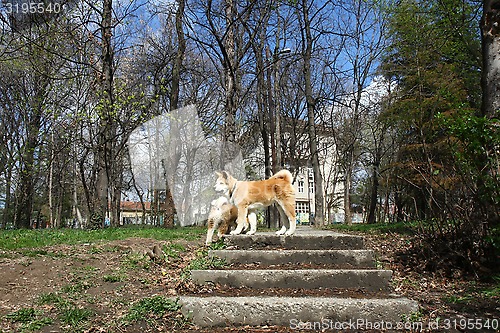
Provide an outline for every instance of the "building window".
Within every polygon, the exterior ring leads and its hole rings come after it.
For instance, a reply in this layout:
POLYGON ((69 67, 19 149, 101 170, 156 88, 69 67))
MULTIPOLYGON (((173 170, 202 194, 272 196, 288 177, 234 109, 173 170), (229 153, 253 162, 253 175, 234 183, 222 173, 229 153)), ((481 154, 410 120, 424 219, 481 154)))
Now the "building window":
POLYGON ((304 182, 303 180, 299 180, 298 183, 298 191, 299 193, 303 193, 304 191, 304 182))
POLYGON ((308 184, 309 184, 309 193, 314 193, 314 183, 311 179, 308 184))
POLYGON ((296 218, 298 223, 303 224, 308 224, 309 222, 309 202, 296 202, 296 218))
POLYGON ((296 213, 299 214, 306 213, 306 215, 309 211, 309 203, 307 202, 296 202, 296 213))

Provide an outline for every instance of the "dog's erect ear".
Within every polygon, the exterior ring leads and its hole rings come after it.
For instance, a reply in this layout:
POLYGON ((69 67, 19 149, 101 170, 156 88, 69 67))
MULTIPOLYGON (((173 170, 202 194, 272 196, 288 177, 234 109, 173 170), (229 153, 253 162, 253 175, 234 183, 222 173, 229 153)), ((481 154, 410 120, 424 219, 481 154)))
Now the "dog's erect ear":
POLYGON ((228 173, 225 171, 223 171, 219 172, 217 171, 215 172, 218 177, 222 177, 224 179, 228 179, 229 177, 228 173))

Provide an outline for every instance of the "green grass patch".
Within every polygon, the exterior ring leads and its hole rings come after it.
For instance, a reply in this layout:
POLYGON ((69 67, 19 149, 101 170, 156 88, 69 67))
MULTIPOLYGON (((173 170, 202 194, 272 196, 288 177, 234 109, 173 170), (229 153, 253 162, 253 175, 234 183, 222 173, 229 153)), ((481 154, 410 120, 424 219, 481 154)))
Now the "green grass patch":
POLYGON ((79 307, 74 303, 55 293, 48 293, 46 294, 42 294, 38 297, 37 304, 40 305, 52 305, 56 307, 59 313, 59 318, 63 324, 71 325, 73 328, 79 326, 95 314, 92 310, 80 307, 79 307))
POLYGON ((181 307, 177 300, 173 300, 162 296, 153 296, 155 297, 146 298, 142 299, 133 305, 125 316, 124 320, 126 324, 129 324, 143 319, 148 320, 148 318, 158 318, 162 317, 165 313, 170 312, 174 312, 178 311, 181 307))
POLYGON ((469 306, 481 303, 482 302, 497 302, 500 298, 500 276, 494 276, 493 278, 494 282, 477 285, 474 283, 470 283, 469 286, 465 292, 458 294, 453 294, 451 293, 441 298, 445 303, 464 306, 469 306))
POLYGON ((19 253, 24 256, 33 258, 38 257, 45 256, 53 258, 60 258, 65 257, 65 255, 58 253, 52 252, 46 251, 48 250, 33 248, 35 249, 20 249, 19 253))
POLYGON ((133 237, 148 238, 159 240, 175 240, 179 239, 192 240, 198 240, 207 230, 201 227, 180 227, 169 229, 158 227, 118 227, 93 230, 67 229, 48 229, 30 230, 26 229, 12 230, 0 230, 0 249, 13 250, 25 248, 36 248, 61 244, 71 245, 85 243, 92 243, 104 241, 121 240, 133 237))
POLYGON ((73 304, 63 309, 62 308, 59 318, 63 323, 71 325, 73 328, 80 325, 94 315, 93 311, 89 309, 81 308, 77 307, 77 306, 73 304))
POLYGON ((149 260, 149 258, 142 254, 136 253, 129 253, 121 262, 121 266, 122 264, 123 269, 127 270, 134 269, 142 269, 147 270, 150 268, 151 264, 151 260, 149 260))
POLYGON ((212 250, 222 250, 226 248, 227 246, 223 239, 219 239, 218 241, 210 244, 209 249, 212 250))
POLYGON ((91 284, 85 281, 78 281, 72 284, 64 285, 61 290, 65 293, 74 294, 78 294, 83 292, 91 287, 91 284))
POLYGON ((120 273, 111 273, 113 274, 104 275, 103 277, 103 281, 113 283, 125 281, 126 277, 124 274, 120 273))
POLYGON ((214 256, 209 256, 207 249, 204 248, 197 251, 197 255, 186 267, 181 274, 181 278, 185 280, 190 277, 190 271, 195 270, 219 269, 229 266, 225 259, 214 256))
POLYGON ((167 245, 163 246, 163 251, 165 255, 167 260, 172 259, 178 259, 180 258, 182 253, 186 252, 186 247, 181 244, 176 243, 172 243, 167 245))
POLYGON ((36 310, 33 308, 23 308, 11 313, 6 315, 5 318, 10 321, 14 323, 21 323, 21 332, 32 331, 37 331, 46 326, 52 324, 52 319, 44 315, 43 311, 36 310))
POLYGON ((471 295, 457 296, 459 295, 450 295, 443 298, 443 299, 446 303, 453 304, 466 304, 474 300, 474 297, 471 295))
POLYGON ((481 295, 486 298, 500 298, 500 285, 496 285, 496 286, 481 291, 481 295))
POLYGON ((61 296, 55 293, 44 293, 40 295, 39 296, 36 303, 39 305, 53 305, 57 308, 60 309, 68 306, 70 303, 69 301, 65 299, 61 296))

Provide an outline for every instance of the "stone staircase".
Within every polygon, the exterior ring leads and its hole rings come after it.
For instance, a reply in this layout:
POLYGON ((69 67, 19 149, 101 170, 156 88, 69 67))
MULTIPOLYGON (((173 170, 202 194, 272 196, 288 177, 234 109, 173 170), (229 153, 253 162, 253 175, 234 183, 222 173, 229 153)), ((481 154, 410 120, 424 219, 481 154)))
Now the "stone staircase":
POLYGON ((309 325, 324 325, 320 328, 334 329, 337 324, 349 328, 362 329, 361 324, 394 323, 393 327, 418 310, 418 303, 391 293, 391 281, 392 271, 377 269, 373 251, 365 249, 364 241, 362 237, 302 227, 292 236, 285 237, 266 232, 261 232, 251 236, 246 235, 226 236, 227 250, 210 251, 209 255, 223 258, 229 263, 242 266, 242 269, 210 270, 198 270, 190 272, 193 282, 199 285, 218 284, 233 288, 246 288, 252 290, 252 295, 243 297, 217 296, 181 296, 179 302, 182 306, 183 314, 190 317, 195 325, 202 327, 229 326, 283 326, 292 328, 303 328, 309 325), (304 293, 304 295, 290 294, 291 289, 304 293), (269 290, 274 290, 274 296, 270 295, 269 290), (283 295, 279 294, 279 290, 283 290, 283 295), (252 265, 251 269, 244 265, 252 265), (276 289, 280 296, 276 296, 276 289))

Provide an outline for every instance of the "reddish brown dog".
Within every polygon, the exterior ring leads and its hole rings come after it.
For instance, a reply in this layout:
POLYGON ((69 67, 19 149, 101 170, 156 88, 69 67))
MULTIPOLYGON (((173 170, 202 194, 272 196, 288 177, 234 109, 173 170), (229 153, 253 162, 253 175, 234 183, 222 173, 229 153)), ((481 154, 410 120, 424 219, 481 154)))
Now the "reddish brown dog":
POLYGON ((295 231, 296 227, 295 214, 295 191, 292 184, 293 177, 290 172, 286 170, 282 170, 266 180, 258 181, 238 181, 228 173, 224 171, 217 174, 218 178, 214 190, 224 192, 229 199, 229 202, 237 207, 238 211, 237 226, 235 230, 231 231, 231 234, 236 235, 241 233, 245 226, 247 217, 250 224, 250 230, 247 234, 252 234, 256 233, 257 223, 255 211, 261 208, 269 206, 274 203, 276 203, 284 222, 284 226, 276 233, 279 235, 292 235, 295 231))

